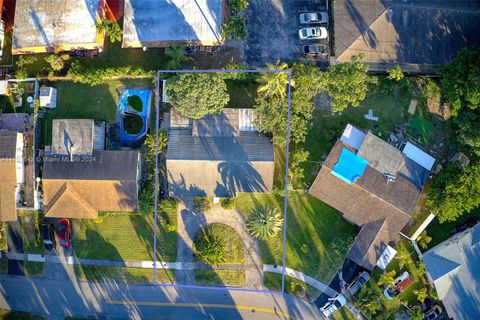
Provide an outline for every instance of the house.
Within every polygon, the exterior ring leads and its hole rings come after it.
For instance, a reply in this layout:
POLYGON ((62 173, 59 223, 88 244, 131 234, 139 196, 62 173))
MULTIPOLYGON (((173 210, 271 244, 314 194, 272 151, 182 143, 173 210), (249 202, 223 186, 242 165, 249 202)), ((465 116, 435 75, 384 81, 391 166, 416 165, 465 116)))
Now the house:
POLYGON ((170 45, 186 44, 211 46, 221 42, 222 8, 222 0, 198 0, 194 1, 186 0, 125 0, 124 14, 123 37, 122 47, 127 48, 158 47, 166 47, 170 45))
POLYGON ((365 133, 348 124, 342 137, 336 142, 322 167, 309 191, 310 194, 340 211, 344 218, 356 225, 362 227, 347 257, 357 264, 369 270, 373 270, 384 253, 391 251, 388 246, 389 242, 397 238, 400 232, 409 222, 415 209, 420 194, 435 160, 427 154, 412 144, 408 142, 401 151, 369 132, 365 133))
POLYGON ((74 1, 56 0, 17 0, 16 3, 13 32, 12 49, 12 54, 23 54, 47 52, 62 51, 85 50, 99 49, 103 47, 104 35, 97 31, 96 24, 99 19, 99 11, 101 11, 103 6, 103 0, 74 1))
POLYGON ((194 120, 182 117, 177 111, 173 110, 170 115, 170 130, 166 161, 169 193, 174 196, 213 196, 224 197, 235 196, 237 192, 270 192, 273 185, 274 163, 274 152, 272 144, 268 138, 258 133, 257 129, 253 124, 255 117, 253 109, 235 109, 225 108, 221 114, 207 116, 199 120, 194 120))
POLYGON ((428 276, 435 287, 439 298, 442 302, 450 318, 457 320, 477 319, 480 314, 480 223, 472 228, 455 235, 427 251, 423 255, 423 259, 427 272, 428 276))
POLYGON ((336 60, 341 62, 350 61, 351 57, 361 53, 365 55, 364 61, 374 63, 389 63, 429 65, 444 64, 454 59, 459 49, 480 45, 480 3, 476 1, 436 1, 428 3, 423 1, 412 1, 408 2, 397 0, 390 1, 380 0, 336 0, 333 8, 334 24, 334 51, 336 60))
POLYGON ((52 123, 52 146, 46 150, 43 165, 42 183, 44 208, 46 217, 70 218, 79 219, 97 219, 99 211, 124 211, 131 212, 138 211, 138 182, 140 178, 140 153, 135 151, 128 151, 104 150, 105 138, 105 127, 103 123, 97 124, 91 119, 54 119, 52 123))
POLYGON ((24 182, 23 161, 23 133, 12 131, 6 131, 0 130, 0 221, 17 221, 17 207, 19 206, 20 198, 20 190, 21 186, 24 182))

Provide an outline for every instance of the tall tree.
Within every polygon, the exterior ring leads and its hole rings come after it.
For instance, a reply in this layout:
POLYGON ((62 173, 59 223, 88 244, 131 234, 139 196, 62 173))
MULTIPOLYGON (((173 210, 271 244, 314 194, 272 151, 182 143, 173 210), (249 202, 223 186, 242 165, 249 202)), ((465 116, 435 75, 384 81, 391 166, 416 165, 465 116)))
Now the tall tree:
POLYGON ((432 213, 436 214, 440 222, 453 221, 463 214, 469 212, 480 205, 480 161, 475 161, 464 169, 457 163, 450 163, 437 175, 433 178, 432 183, 428 190, 428 195, 426 205, 432 213))
POLYGON ((269 206, 256 206, 249 216, 247 222, 247 227, 249 231, 254 237, 262 239, 267 239, 273 237, 281 231, 283 224, 283 218, 281 212, 277 208, 269 206))
POLYGON ((339 112, 350 106, 357 107, 365 98, 370 84, 378 82, 376 78, 367 74, 368 66, 364 63, 362 61, 363 56, 359 55, 360 56, 353 56, 351 62, 341 63, 329 66, 328 70, 320 81, 322 81, 326 92, 332 99, 331 104, 334 112, 339 112))
POLYGON ((209 114, 216 114, 221 113, 223 109, 229 102, 229 97, 224 79, 215 73, 181 73, 167 80, 166 89, 170 102, 183 116, 195 119, 199 119, 209 114))
MULTIPOLYGON (((287 91, 288 83, 288 72, 262 72, 257 80, 260 84, 257 91, 259 95, 269 98, 285 99, 287 91)), ((288 64, 277 61, 276 65, 271 64, 267 64, 268 69, 274 71, 282 71, 288 69, 288 64)), ((292 86, 294 82, 292 79, 292 86)))

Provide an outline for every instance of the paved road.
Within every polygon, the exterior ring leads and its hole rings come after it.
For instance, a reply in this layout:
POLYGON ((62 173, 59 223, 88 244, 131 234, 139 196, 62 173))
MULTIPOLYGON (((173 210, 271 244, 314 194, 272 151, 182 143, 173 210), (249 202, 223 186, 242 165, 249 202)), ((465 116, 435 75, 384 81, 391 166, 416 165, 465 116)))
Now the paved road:
POLYGON ((94 317, 105 317, 109 319, 193 319, 197 320, 208 319, 316 319, 321 319, 318 309, 297 298, 291 296, 269 293, 247 292, 205 289, 193 289, 140 285, 130 286, 113 282, 97 283, 78 282, 67 280, 52 280, 3 275, 0 278, 0 308, 21 310, 41 314, 53 318, 59 318, 65 316, 94 317))

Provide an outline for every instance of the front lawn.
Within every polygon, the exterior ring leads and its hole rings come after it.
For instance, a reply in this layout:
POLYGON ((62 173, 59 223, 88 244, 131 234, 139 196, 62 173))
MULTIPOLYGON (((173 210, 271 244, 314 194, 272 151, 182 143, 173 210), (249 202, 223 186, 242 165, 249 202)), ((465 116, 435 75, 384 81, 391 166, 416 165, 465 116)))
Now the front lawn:
MULTIPOLYGON (((311 301, 317 297, 321 292, 317 289, 309 285, 302 281, 295 278, 289 276, 285 276, 285 293, 289 294, 293 294, 308 301, 311 301)), ((277 273, 268 272, 264 272, 264 284, 268 289, 273 290, 281 291, 282 275, 277 273)))
POLYGON ((219 242, 222 253, 223 261, 220 263, 235 264, 240 264, 244 262, 245 252, 243 243, 240 237, 232 227, 218 223, 217 223, 206 226, 205 228, 198 231, 194 239, 194 246, 193 250, 195 259, 208 263, 208 259, 215 253, 211 251, 218 248, 212 248, 212 238, 219 242))
POLYGON ((197 285, 212 286, 217 286, 242 287, 244 283, 245 279, 245 271, 239 270, 195 270, 195 279, 197 285))
MULTIPOLYGON (((339 215, 336 210, 315 198, 309 195, 302 195, 296 192, 290 192, 287 217, 287 237, 286 266, 304 273, 327 284, 341 265, 357 232, 358 228, 350 224, 339 215)), ((276 197, 271 194, 241 194, 237 199, 237 207, 247 216, 256 205, 268 205, 277 206, 283 213, 283 197, 276 197)), ((262 259, 265 264, 272 264, 281 265, 283 237, 281 233, 267 241, 260 241, 262 259)))
POLYGON ((72 81, 58 81, 50 84, 57 89, 57 108, 47 110, 44 118, 43 127, 44 140, 46 145, 51 144, 51 124, 53 119, 93 119, 96 121, 104 121, 108 123, 115 123, 117 120, 117 107, 119 95, 119 89, 129 87, 153 87, 152 79, 127 79, 123 80, 112 80, 96 86, 92 86, 85 84, 76 83, 72 81))
POLYGON ((44 253, 43 241, 42 240, 39 228, 40 228, 40 224, 43 218, 43 214, 39 213, 39 211, 19 210, 18 214, 21 221, 22 229, 22 235, 24 250, 25 253, 42 254, 44 253))
MULTIPOLYGON (((147 284, 153 282, 153 269, 130 268, 122 267, 109 267, 87 266, 75 265, 74 268, 75 274, 78 280, 94 282, 102 282, 114 280, 118 282, 121 282, 129 284, 147 284)), ((157 283, 165 283, 172 284, 175 278, 174 271, 166 269, 157 269, 156 276, 157 283)))
MULTIPOLYGON (((77 220, 73 221, 74 231, 74 251, 76 256, 81 258, 124 260, 153 260, 153 226, 154 220, 151 215, 144 215, 136 213, 110 213, 97 220, 77 220)), ((157 240, 157 259, 170 262, 176 260, 176 230, 177 220, 176 209, 167 211, 162 210, 158 210, 157 240)))

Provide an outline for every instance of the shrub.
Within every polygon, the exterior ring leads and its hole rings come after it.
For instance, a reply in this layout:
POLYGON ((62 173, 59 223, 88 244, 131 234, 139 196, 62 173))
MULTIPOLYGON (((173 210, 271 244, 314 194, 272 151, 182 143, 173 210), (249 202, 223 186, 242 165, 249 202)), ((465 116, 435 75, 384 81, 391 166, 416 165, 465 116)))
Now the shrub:
POLYGON ((229 19, 222 25, 223 29, 222 32, 224 37, 227 39, 246 40, 248 36, 248 34, 246 24, 246 19, 243 17, 238 16, 234 16, 229 19))
POLYGON ((236 13, 246 10, 246 9, 248 5, 248 0, 230 0, 229 3, 231 12, 236 13))
POLYGON ((230 198, 222 198, 220 201, 220 203, 223 209, 227 210, 231 210, 235 208, 236 204, 236 199, 234 198, 228 197, 230 198))
POLYGON ((209 198, 205 197, 195 197, 193 200, 193 205, 196 211, 202 212, 206 212, 210 210, 211 206, 211 202, 209 198))
POLYGON ((64 61, 61 56, 60 56, 53 54, 45 57, 45 61, 50 64, 51 67, 53 71, 59 71, 63 69, 65 65, 64 61))
POLYGON ((96 25, 98 30, 101 32, 105 32, 109 38, 110 42, 113 43, 117 41, 122 41, 122 31, 120 27, 117 23, 113 21, 109 21, 106 17, 103 17, 101 21, 96 25))
POLYGON ((203 236, 195 248, 196 254, 202 262, 213 265, 217 265, 224 262, 226 257, 226 254, 224 249, 224 245, 225 245, 221 239, 203 230, 204 233, 203 236))
POLYGON ((249 231, 254 237, 262 239, 267 239, 272 237, 278 234, 282 228, 283 224, 283 218, 279 209, 274 207, 268 206, 257 206, 252 212, 247 221, 247 227, 249 231))

